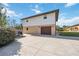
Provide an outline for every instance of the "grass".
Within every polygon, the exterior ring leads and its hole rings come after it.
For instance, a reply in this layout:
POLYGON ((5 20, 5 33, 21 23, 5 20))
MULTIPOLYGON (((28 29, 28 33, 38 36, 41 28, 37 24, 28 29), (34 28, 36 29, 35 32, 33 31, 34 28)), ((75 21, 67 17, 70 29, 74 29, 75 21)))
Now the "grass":
POLYGON ((79 37, 79 32, 59 32, 59 35, 64 36, 70 36, 79 37))

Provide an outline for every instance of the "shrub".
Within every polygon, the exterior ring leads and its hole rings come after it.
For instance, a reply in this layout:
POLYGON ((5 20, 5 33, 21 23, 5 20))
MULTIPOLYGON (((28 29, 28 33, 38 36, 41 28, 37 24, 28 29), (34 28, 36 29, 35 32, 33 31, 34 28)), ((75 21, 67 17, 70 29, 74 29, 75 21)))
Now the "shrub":
POLYGON ((7 44, 11 42, 15 39, 15 32, 7 29, 0 29, 0 46, 6 45, 7 44))
POLYGON ((79 32, 60 32, 59 35, 64 36, 74 36, 79 37, 79 32))

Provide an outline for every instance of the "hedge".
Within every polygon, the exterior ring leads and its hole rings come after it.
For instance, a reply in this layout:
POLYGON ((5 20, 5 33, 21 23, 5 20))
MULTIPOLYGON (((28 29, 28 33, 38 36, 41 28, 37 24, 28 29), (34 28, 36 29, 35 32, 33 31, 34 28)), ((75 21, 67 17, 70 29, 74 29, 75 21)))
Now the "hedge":
POLYGON ((13 41, 14 39, 15 41, 15 32, 7 29, 0 29, 0 46, 6 45, 7 44, 13 41))
POLYGON ((79 37, 79 32, 59 32, 59 35, 64 36, 74 36, 79 37))

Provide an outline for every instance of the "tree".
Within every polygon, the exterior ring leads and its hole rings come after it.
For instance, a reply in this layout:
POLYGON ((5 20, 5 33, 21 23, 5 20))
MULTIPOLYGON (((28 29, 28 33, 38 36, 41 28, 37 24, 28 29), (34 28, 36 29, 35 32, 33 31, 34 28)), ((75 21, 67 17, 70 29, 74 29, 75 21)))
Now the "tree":
POLYGON ((63 28, 57 25, 56 26, 56 30, 59 31, 63 31, 63 28))
POLYGON ((63 28, 64 31, 67 31, 68 26, 64 25, 63 28))
POLYGON ((0 26, 1 28, 5 28, 7 24, 7 21, 6 10, 2 4, 0 2, 0 26))
POLYGON ((22 30, 22 24, 15 26, 15 29, 20 30, 22 30))

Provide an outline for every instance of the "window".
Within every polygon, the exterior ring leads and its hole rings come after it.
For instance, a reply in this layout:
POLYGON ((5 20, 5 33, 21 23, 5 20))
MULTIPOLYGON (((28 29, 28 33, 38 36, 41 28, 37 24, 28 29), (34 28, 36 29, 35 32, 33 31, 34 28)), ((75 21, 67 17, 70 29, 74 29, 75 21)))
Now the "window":
POLYGON ((44 15, 44 19, 47 19, 46 15, 45 17, 44 15))
POLYGON ((75 27, 76 30, 79 30, 77 29, 79 28, 75 27))
POLYGON ((28 20, 25 21, 28 22, 28 20))
POLYGON ((28 30, 28 28, 25 29, 28 30))

